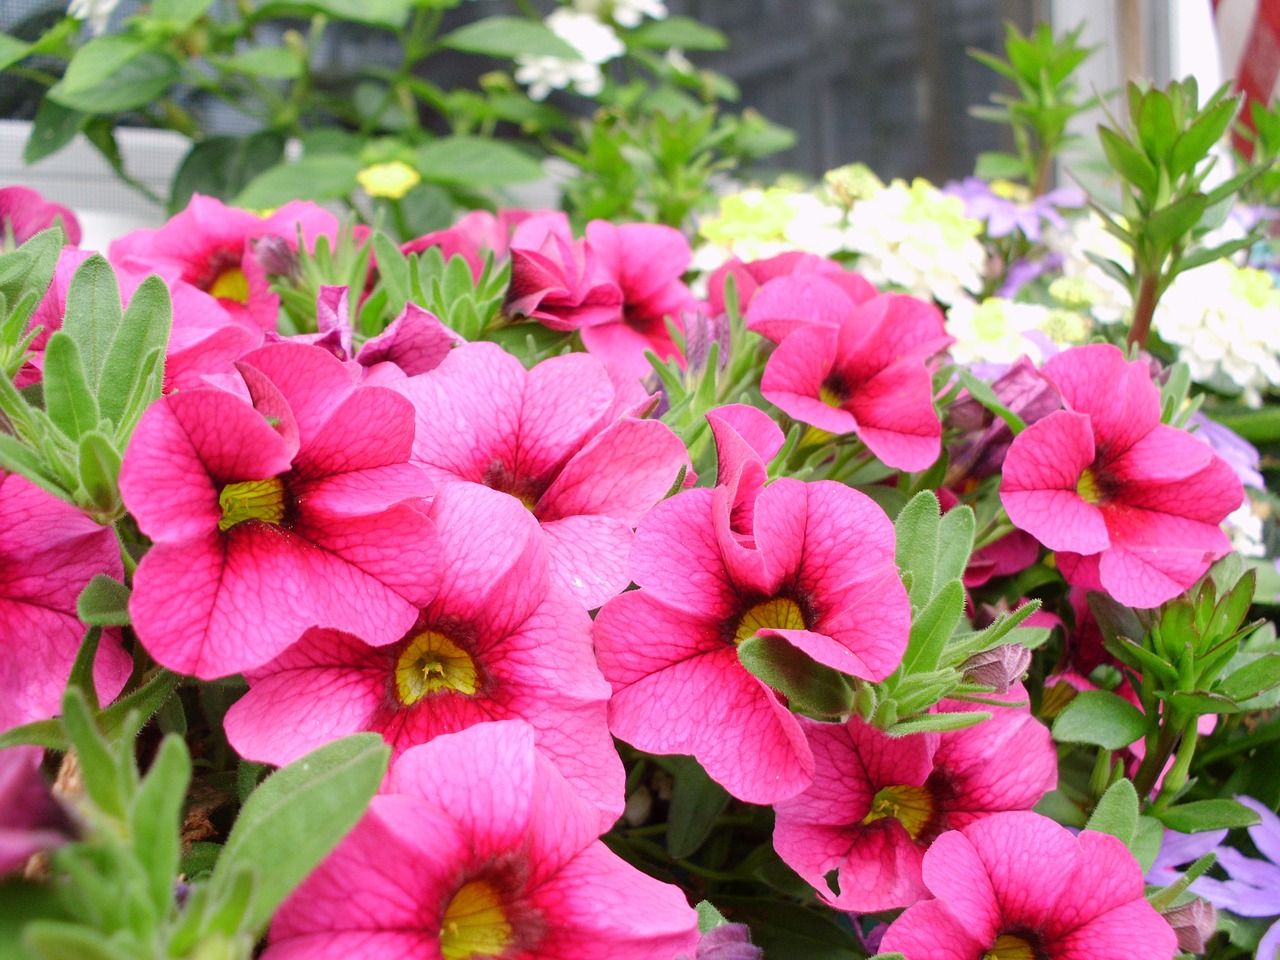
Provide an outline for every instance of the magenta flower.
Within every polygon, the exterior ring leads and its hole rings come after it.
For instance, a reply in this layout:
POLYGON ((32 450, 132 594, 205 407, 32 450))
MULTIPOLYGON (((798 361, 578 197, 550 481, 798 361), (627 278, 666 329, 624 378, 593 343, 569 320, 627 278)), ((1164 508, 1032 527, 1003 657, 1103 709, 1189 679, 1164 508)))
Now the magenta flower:
POLYGON ((818 316, 808 325, 788 334, 769 359, 760 385, 764 397, 798 420, 834 434, 854 433, 883 463, 901 470, 924 470, 936 460, 941 450, 941 426, 933 402, 932 378, 927 361, 953 341, 946 335, 941 314, 935 306, 905 295, 881 294, 859 305, 846 298, 843 313, 818 316))
POLYGON ((509 316, 532 318, 555 330, 568 331, 612 321, 623 304, 622 290, 604 273, 590 244, 584 240, 574 241, 566 215, 547 213, 530 217, 517 226, 511 241, 512 275, 504 309, 509 316))
POLYGON ((1060 389, 1065 407, 1032 424, 1013 441, 1006 458, 1000 496, 1011 521, 1058 554, 1059 565, 1069 582, 1092 589, 1105 589, 1119 602, 1135 607, 1154 607, 1187 589, 1231 546, 1218 524, 1243 501, 1243 487, 1231 467, 1206 444, 1160 421, 1160 395, 1143 361, 1127 362, 1118 347, 1102 344, 1075 348, 1051 358, 1042 373, 1060 389))
POLYGON ((775 278, 819 275, 836 282, 858 304, 877 294, 875 288, 860 275, 845 270, 838 262, 812 254, 799 252, 788 252, 769 258, 748 262, 733 257, 712 273, 708 281, 708 307, 713 316, 725 313, 725 292, 728 278, 733 277, 740 312, 745 315, 758 289, 775 278))
MULTIPOLYGON (((87 583, 98 574, 124 579, 120 548, 111 527, 102 527, 74 507, 17 475, 0 472, 0 514, 5 518, 0 530, 0 691, 0 732, 33 721, 51 718, 59 712, 62 694, 86 629, 76 614, 76 599, 87 583)), ((131 672, 131 658, 120 648, 117 630, 108 630, 101 637, 93 676, 99 699, 104 703, 117 696, 131 672)))
POLYGON ((4 250, 7 240, 6 234, 11 230, 16 245, 21 245, 33 236, 57 223, 61 224, 68 245, 75 246, 81 242, 81 231, 79 223, 71 211, 64 206, 47 200, 36 190, 20 186, 0 187, 0 253, 4 250))
POLYGON ((290 202, 264 220, 245 210, 227 207, 218 200, 196 194, 185 209, 157 230, 137 230, 111 244, 111 262, 137 273, 158 273, 168 281, 181 280, 218 299, 234 316, 263 330, 275 330, 280 299, 270 291, 266 272, 255 255, 253 241, 266 236, 280 237, 295 248, 299 229, 309 249, 321 234, 336 242, 337 220, 332 214, 312 203, 290 202))
POLYGON ((439 559, 434 528, 420 505, 431 484, 408 460, 413 438, 412 408, 402 397, 380 386, 356 386, 355 371, 321 349, 299 344, 273 344, 249 354, 237 365, 252 402, 214 386, 181 391, 161 399, 142 417, 125 457, 119 485, 126 505, 154 544, 138 567, 130 607, 137 636, 156 659, 168 668, 210 679, 256 667, 274 658, 311 626, 354 632, 374 644, 402 638, 436 590, 439 559))
MULTIPOLYGON (((754 505, 768 478, 767 464, 783 446, 784 436, 780 428, 767 414, 755 407, 744 404, 729 404, 708 412, 706 417, 711 428, 717 451, 717 491, 717 498, 722 496, 728 509, 717 511, 717 522, 727 521, 727 532, 746 549, 754 549, 754 505)), ((721 545, 729 543, 721 533, 721 545)))
MULTIPOLYGON (((773 844, 779 855, 816 889, 821 898, 837 909, 865 913, 907 906, 928 894, 920 870, 925 851, 940 835, 1001 811, 1028 810, 1057 783, 1057 755, 1047 728, 1033 718, 1026 707, 994 708, 992 719, 960 731, 891 737, 855 717, 842 725, 801 719, 815 758, 815 781, 802 795, 778 804, 773 844), (826 875, 838 870, 838 886, 828 886, 826 875)), ((1026 700, 1025 691, 1017 684, 1006 698, 1010 701, 1026 700)), ((943 702, 949 711, 978 709, 972 704, 943 702)))
POLYGON ((586 228, 586 239, 597 258, 602 272, 622 291, 622 303, 613 320, 581 328, 581 337, 588 351, 604 359, 618 364, 642 379, 652 371, 645 352, 653 351, 661 361, 679 355, 679 349, 672 340, 666 322, 669 317, 680 330, 684 313, 697 311, 701 305, 681 279, 693 256, 686 237, 674 228, 653 224, 616 225, 604 220, 592 220, 586 228))
POLYGON ((71 818, 51 794, 49 786, 39 770, 43 751, 36 747, 22 746, 0 750, 0 880, 20 870, 29 858, 36 853, 63 845, 73 834, 71 818))
POLYGON ((984 957, 1034 958, 1038 960, 1173 960, 1177 938, 1168 923, 1146 902, 1141 868, 1121 840, 1110 835, 1086 830, 1077 837, 1047 818, 1031 812, 1010 812, 993 815, 939 837, 924 856, 922 877, 934 898, 917 902, 892 923, 880 944, 882 952, 902 952, 908 960, 979 960, 984 957))
POLYGON ((627 388, 616 385, 607 368, 596 358, 581 354, 551 358, 526 371, 517 359, 491 343, 474 343, 455 348, 434 371, 395 385, 413 401, 418 416, 413 458, 438 485, 463 481, 483 484, 516 497, 536 516, 548 538, 553 574, 590 610, 625 588, 630 581, 626 565, 634 526, 672 487, 689 458, 683 444, 664 423, 630 417, 641 393, 632 377, 627 388))
POLYGON ((756 291, 744 313, 747 327, 777 344, 795 331, 815 325, 838 328, 851 316, 853 309, 877 297, 876 289, 859 274, 842 271, 823 271, 780 277, 767 281, 756 291))
POLYGON ((884 679, 898 664, 905 648, 910 616, 907 598, 894 565, 894 532, 888 518, 869 498, 839 483, 779 480, 763 490, 755 501, 753 527, 755 549, 745 551, 716 513, 729 510, 721 490, 693 489, 661 502, 638 529, 630 559, 631 577, 641 589, 619 595, 602 607, 595 621, 596 648, 602 671, 613 687, 609 724, 616 736, 649 752, 691 754, 732 794, 749 802, 770 803, 796 795, 810 784, 814 762, 798 719, 738 659, 736 643, 756 634, 784 639, 817 661, 848 674, 872 680, 884 679))
POLYGON ((590 956, 610 960, 668 960, 680 951, 692 952, 698 940, 696 915, 678 888, 648 877, 608 850, 598 839, 598 814, 535 748, 533 729, 518 720, 482 724, 411 749, 393 765, 384 793, 374 798, 360 823, 277 911, 263 960, 382 960, 396 956, 435 960, 556 960, 590 956))
POLYGON ((622 813, 625 774, 608 732, 606 706, 610 691, 595 663, 589 616, 576 601, 551 583, 545 542, 532 515, 514 499, 474 484, 453 484, 437 494, 431 513, 439 534, 443 578, 438 592, 403 638, 377 648, 348 633, 314 628, 269 664, 245 673, 251 689, 226 715, 228 740, 244 758, 283 765, 329 741, 364 729, 380 733, 399 757, 407 748, 487 720, 522 718, 534 726, 538 747, 579 792, 603 811, 602 830, 622 813))

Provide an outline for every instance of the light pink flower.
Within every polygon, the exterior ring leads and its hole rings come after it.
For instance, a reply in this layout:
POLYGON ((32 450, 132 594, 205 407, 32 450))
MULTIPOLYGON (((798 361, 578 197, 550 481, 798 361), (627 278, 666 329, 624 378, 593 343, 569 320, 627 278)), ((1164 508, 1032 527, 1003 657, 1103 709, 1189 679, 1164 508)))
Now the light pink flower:
POLYGON ((898 665, 906 644, 910 615, 907 598, 894 565, 894 532, 888 518, 869 498, 839 483, 782 479, 767 487, 755 501, 753 525, 755 548, 747 551, 716 516, 729 509, 722 490, 693 489, 656 505, 639 528, 630 558, 631 576, 641 589, 621 594, 603 607, 595 621, 597 655, 603 672, 614 688, 609 720, 615 735, 649 752, 694 754, 712 777, 738 798, 766 804, 794 796, 809 785, 814 763, 799 723, 773 691, 746 670, 738 659, 736 644, 754 634, 782 639, 828 667, 865 679, 882 680, 898 665))
POLYGON ((625 774, 608 732, 606 705, 610 691, 596 666, 588 613, 550 580, 546 547, 533 516, 512 498, 474 484, 453 484, 437 494, 430 513, 438 529, 443 577, 439 591, 402 640, 375 648, 349 633, 314 628, 266 666, 245 672, 251 689, 225 716, 228 740, 244 758, 282 765, 329 741, 364 729, 380 733, 398 756, 410 747, 487 720, 522 718, 534 726, 538 747, 579 792, 603 811, 602 830, 622 813, 625 774))
MULTIPOLYGON (((941 425, 933 404, 932 378, 927 361, 951 342, 944 329, 941 313, 932 305, 906 295, 882 294, 858 305, 846 298, 838 311, 835 295, 822 301, 832 311, 813 318, 807 325, 788 334, 767 362, 760 387, 765 398, 799 421, 836 434, 854 433, 883 463, 901 470, 924 470, 936 460, 941 450, 941 425)), ((821 278, 810 278, 810 285, 826 284, 821 278)))
POLYGON ((587 354, 554 357, 526 371, 518 360, 493 343, 473 343, 454 349, 435 370, 396 385, 414 404, 418 420, 412 458, 440 485, 463 480, 482 484, 515 496, 535 515, 548 539, 554 575, 590 610, 625 588, 630 581, 625 566, 634 527, 651 507, 669 491, 689 457, 679 438, 661 422, 629 416, 646 399, 632 377, 616 382, 604 364, 587 354))
POLYGON ((566 215, 547 213, 528 218, 517 226, 511 241, 512 274, 505 305, 507 315, 535 319, 554 330, 569 331, 613 320, 623 303, 622 291, 602 270, 596 255, 587 241, 573 239, 566 215))
POLYGON ((36 234, 60 222, 68 245, 75 246, 81 242, 81 231, 79 223, 71 211, 64 206, 47 200, 36 190, 20 186, 0 187, 0 252, 4 251, 7 230, 12 230, 15 243, 19 246, 36 234))
POLYGON ((1058 553, 1059 565, 1069 582, 1092 589, 1104 589, 1120 602, 1133 607, 1154 607, 1187 589, 1231 546, 1218 524, 1243 501, 1243 487, 1231 467, 1207 446, 1185 432, 1160 423, 1160 395, 1144 362, 1127 362, 1119 349, 1103 344, 1070 349, 1046 362, 1042 373, 1060 389, 1066 409, 1054 412, 1028 427, 1013 442, 1006 458, 1000 496, 1012 522, 1058 553))
MULTIPOLYGON (((940 835, 1001 811, 1029 809, 1057 783, 1057 755, 1047 728, 1035 720, 1026 707, 992 707, 992 719, 960 731, 891 737, 855 717, 842 725, 801 719, 815 758, 815 782, 802 795, 778 804, 773 844, 781 857, 814 886, 821 898, 839 910, 877 912, 909 905, 927 894, 919 868, 926 850, 940 835), (837 869, 837 884, 829 887, 825 877, 837 869)), ((975 705, 944 701, 942 706, 950 712, 978 709, 975 705)), ((1017 684, 1004 699, 1025 702, 1026 692, 1017 684)))
POLYGON ((583 327, 580 334, 588 351, 602 358, 616 363, 642 379, 652 372, 645 351, 653 351, 661 361, 680 354, 672 340, 666 322, 669 317, 678 329, 683 329, 682 315, 702 307, 681 279, 693 256, 685 236, 674 228, 655 224, 615 224, 602 220, 592 220, 586 228, 586 240, 595 253, 602 272, 621 289, 623 301, 616 316, 608 322, 583 327))
POLYGON ((357 633, 372 643, 389 643, 404 635, 436 590, 438 556, 434 528, 420 506, 430 481, 408 462, 413 436, 412 408, 402 397, 380 386, 356 386, 355 371, 318 347, 275 343, 251 353, 237 366, 252 404, 227 390, 205 387, 176 392, 154 404, 141 419, 125 457, 119 485, 127 507, 154 544, 139 564, 130 606, 135 630, 150 653, 168 668, 208 679, 259 666, 279 654, 309 627, 322 626, 357 633))
MULTIPOLYGON (((111 528, 100 526, 73 506, 51 495, 18 475, 0 472, 0 514, 5 518, 0 530, 0 691, 0 733, 18 725, 56 716, 76 654, 86 630, 76 614, 77 597, 92 577, 100 573, 123 580, 120 546, 111 528)), ((93 677, 100 700, 108 702, 120 692, 131 671, 131 659, 119 646, 117 630, 109 630, 101 637, 93 677)))
POLYGON ((598 814, 535 748, 533 729, 518 720, 482 724, 409 750, 392 767, 384 793, 373 798, 366 816, 275 914, 264 960, 384 960, 395 956, 426 960, 580 960, 584 955, 607 960, 668 960, 681 950, 692 951, 698 940, 696 915, 677 888, 647 877, 598 842, 598 814))
POLYGON ((977 960, 990 955, 1058 960, 1173 960, 1177 938, 1168 923, 1146 902, 1141 868, 1121 840, 1110 835, 1086 830, 1077 837, 1050 819, 1028 811, 997 814, 939 837, 923 857, 923 880, 934 897, 909 907, 887 930, 879 946, 883 952, 902 952, 908 960, 977 960))

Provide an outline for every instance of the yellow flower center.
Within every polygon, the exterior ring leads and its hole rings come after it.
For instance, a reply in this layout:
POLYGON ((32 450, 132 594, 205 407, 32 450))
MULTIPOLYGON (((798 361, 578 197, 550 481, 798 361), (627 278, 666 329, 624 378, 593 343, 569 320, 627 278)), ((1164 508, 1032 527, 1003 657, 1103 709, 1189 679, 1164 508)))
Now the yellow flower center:
POLYGON ((370 196, 391 199, 402 199, 414 186, 422 181, 417 171, 400 160, 372 165, 360 171, 357 175, 358 182, 370 196))
POLYGON ((499 958, 512 943, 513 929, 506 916, 500 896, 491 884, 482 880, 466 883, 452 898, 442 918, 440 939, 441 953, 445 960, 472 960, 476 958, 499 958))
POLYGON ((807 628, 802 611, 794 601, 786 598, 775 598, 754 605, 744 614, 738 624, 734 637, 736 643, 740 643, 763 629, 786 629, 803 630, 807 628))
POLYGON ((819 396, 820 400, 826 405, 836 409, 841 409, 843 405, 844 399, 840 392, 824 384, 820 387, 819 396))
POLYGON ((1086 468, 1082 473, 1077 483, 1077 493, 1087 502, 1094 505, 1100 504, 1102 500, 1102 495, 1095 476, 1091 470, 1086 468))
POLYGON ((1034 947, 1021 937, 1003 933, 989 950, 983 954, 982 960, 1037 960, 1037 953, 1034 947))
POLYGON ((228 484, 222 490, 219 496, 219 503, 222 513, 218 526, 220 531, 225 532, 237 524, 252 520, 256 520, 271 525, 281 525, 285 515, 285 501, 284 484, 278 476, 269 479, 228 484))
POLYGON ((863 820, 864 825, 886 818, 893 818, 899 820, 913 840, 919 837, 933 816, 933 799, 928 789, 922 786, 894 785, 881 790, 873 797, 871 810, 863 820))
POLYGON ((429 630, 414 638, 400 655, 395 672, 396 689, 401 701, 405 706, 412 706, 430 694, 443 690, 452 690, 467 696, 473 695, 478 687, 478 674, 474 660, 468 653, 443 634, 429 630))
POLYGON ((218 299, 229 300, 243 304, 247 304, 249 300, 249 288, 246 276, 238 266, 221 272, 209 287, 207 292, 212 296, 218 299))

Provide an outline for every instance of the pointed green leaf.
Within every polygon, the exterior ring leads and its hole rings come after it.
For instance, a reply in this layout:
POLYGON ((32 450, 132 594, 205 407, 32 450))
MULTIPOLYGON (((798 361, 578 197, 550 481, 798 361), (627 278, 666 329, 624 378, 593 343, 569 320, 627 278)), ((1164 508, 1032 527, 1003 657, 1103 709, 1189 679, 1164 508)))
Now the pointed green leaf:
POLYGON ((460 28, 442 37, 439 43, 454 50, 500 58, 513 58, 523 56, 546 56, 578 61, 582 56, 574 47, 543 24, 520 17, 500 16, 489 16, 460 28))
POLYGON ((150 898, 159 916, 166 916, 169 912, 179 868, 181 816, 191 775, 191 760, 184 741, 179 735, 168 735, 162 742, 156 757, 136 793, 130 813, 130 827, 135 850, 147 874, 150 898))
POLYGON ((1205 111, 1188 128, 1178 135, 1169 154, 1169 171, 1171 176, 1178 177, 1193 170, 1197 163, 1208 156, 1211 150, 1222 138, 1238 107, 1239 101, 1233 98, 1221 102, 1205 111))
POLYGON ((992 718, 992 713, 988 711, 970 711, 961 713, 934 713, 911 718, 893 725, 887 732, 894 737, 901 737, 923 732, 943 733, 969 728, 992 718))
POLYGON ((123 820, 126 814, 130 796, 130 786, 123 771, 119 767, 107 740, 95 722, 82 690, 78 687, 69 687, 62 700, 62 722, 72 747, 76 752, 86 793, 95 805, 110 816, 123 820))
POLYGON ((255 791, 241 811, 210 882, 212 898, 223 897, 240 872, 249 870, 259 879, 242 930, 259 934, 278 905, 358 821, 382 780, 390 753, 379 735, 367 733, 350 736, 317 749, 272 775, 255 791))
POLYGON ((352 193, 358 186, 357 178, 362 166, 357 158, 343 154, 322 154, 305 157, 295 163, 283 164, 269 168, 252 180, 235 198, 234 205, 254 209, 271 209, 293 200, 308 199, 319 201, 341 199, 352 193))
POLYGON ((1139 821, 1139 802, 1137 793, 1131 781, 1122 778, 1109 787, 1098 802, 1086 825, 1086 829, 1106 833, 1118 838, 1127 846, 1131 846, 1136 835, 1139 821))
POLYGON ((128 586, 104 574, 98 574, 93 577, 77 597, 77 615, 84 623, 95 626, 121 626, 131 623, 128 609, 128 603, 131 591, 128 586))
POLYGON ((53 422, 68 438, 74 441, 97 426, 99 419, 97 403, 87 381, 86 372, 75 340, 64 331, 55 331, 49 339, 45 352, 43 380, 46 411, 53 422))
POLYGON ((449 136, 432 141, 417 149, 415 165, 422 178, 429 182, 452 183, 468 186, 500 186, 512 183, 536 180, 545 175, 541 163, 529 154, 510 144, 483 137, 467 136, 449 136))
POLYGON ((730 796, 721 786, 709 777, 699 763, 693 757, 678 757, 667 758, 663 765, 675 778, 668 812, 666 842, 668 854, 674 859, 687 858, 700 849, 728 804, 730 796))
POLYGON ((84 262, 74 273, 68 292, 66 313, 61 331, 74 340, 78 348, 88 386, 93 390, 98 386, 111 344, 115 337, 123 316, 119 286, 113 269, 101 255, 96 254, 84 262))
POLYGON ((100 413, 114 424, 118 422, 126 406, 133 386, 141 376, 144 360, 157 346, 163 352, 168 343, 172 320, 172 310, 168 288, 158 276, 152 275, 144 280, 134 292, 106 354, 99 391, 100 413))
POLYGON ((101 519, 114 518, 123 513, 123 506, 119 491, 118 483, 121 466, 121 457, 109 438, 97 431, 89 431, 80 438, 77 459, 77 466, 81 488, 88 498, 88 503, 101 519))
POLYGON ((911 575, 910 598, 913 610, 922 609, 934 594, 935 574, 939 546, 940 506, 936 495, 929 489, 915 495, 900 512, 895 522, 896 534, 896 561, 900 570, 911 575))
POLYGON ((1108 161, 1115 170, 1147 196, 1153 196, 1158 188, 1158 178, 1157 171, 1145 155, 1126 140, 1110 128, 1098 126, 1098 134, 1108 161))
POLYGON ((1167 827, 1181 833, 1198 833, 1216 829, 1248 827, 1259 824, 1262 820, 1256 812, 1236 801, 1228 799, 1211 799, 1180 804, 1155 814, 1167 827))
POLYGON ((698 903, 696 910, 698 917, 698 928, 700 934, 704 934, 728 922, 724 915, 708 901, 704 900, 698 903))
POLYGON ((901 670, 904 676, 935 670, 941 661, 943 651, 963 616, 965 596, 963 585, 960 580, 950 580, 913 619, 906 653, 903 658, 901 670))

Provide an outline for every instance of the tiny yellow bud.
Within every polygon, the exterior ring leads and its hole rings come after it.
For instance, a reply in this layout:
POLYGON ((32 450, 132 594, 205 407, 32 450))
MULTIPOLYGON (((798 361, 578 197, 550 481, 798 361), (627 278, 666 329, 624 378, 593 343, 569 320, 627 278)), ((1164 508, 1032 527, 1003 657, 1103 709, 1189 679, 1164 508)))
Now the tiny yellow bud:
POLYGON ((370 196, 397 200, 403 197, 422 180, 417 171, 402 161, 392 161, 373 165, 362 170, 357 175, 358 182, 370 196))

